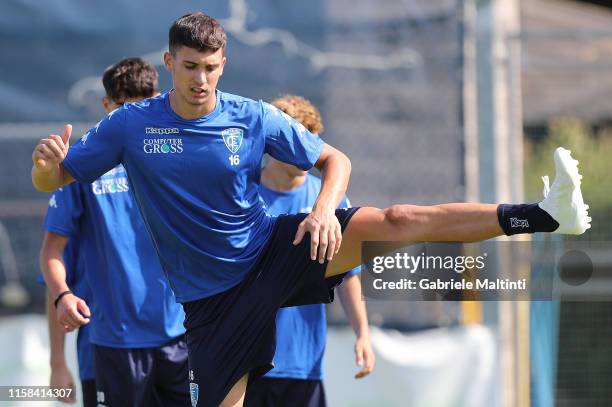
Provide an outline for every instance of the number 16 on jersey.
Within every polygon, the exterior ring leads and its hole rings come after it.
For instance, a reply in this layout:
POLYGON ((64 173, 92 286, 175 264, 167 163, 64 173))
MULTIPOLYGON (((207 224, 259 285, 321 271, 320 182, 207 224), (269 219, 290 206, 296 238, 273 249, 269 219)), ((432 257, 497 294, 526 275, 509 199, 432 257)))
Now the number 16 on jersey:
POLYGON ((240 161, 240 158, 238 154, 234 154, 236 155, 231 155, 228 157, 230 162, 231 167, 232 166, 236 166, 239 165, 240 161))

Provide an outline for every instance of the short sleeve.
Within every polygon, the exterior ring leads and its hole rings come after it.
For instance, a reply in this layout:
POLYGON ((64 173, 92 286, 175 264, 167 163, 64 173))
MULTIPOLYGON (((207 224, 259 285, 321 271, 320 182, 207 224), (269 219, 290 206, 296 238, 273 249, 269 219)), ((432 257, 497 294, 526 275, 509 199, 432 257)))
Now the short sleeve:
POLYGON ((125 118, 127 110, 125 106, 115 110, 108 115, 94 127, 87 132, 77 143, 70 148, 66 157, 62 164, 75 179, 84 183, 91 183, 105 173, 119 164, 122 158, 124 139, 125 118))
POLYGON ((46 216, 44 220, 43 226, 46 231, 69 237, 74 235, 78 232, 79 224, 79 220, 83 212, 83 208, 79 185, 75 182, 68 185, 55 191, 50 198, 46 216))
POLYGON ((348 272, 346 274, 344 278, 352 277, 353 276, 357 275, 361 273, 361 266, 358 266, 348 272))
POLYGON ((313 167, 320 155, 325 143, 318 136, 311 133, 301 124, 277 108, 265 102, 260 102, 262 105, 262 128, 264 132, 265 140, 265 152, 277 160, 294 165, 303 170, 307 170, 313 167))

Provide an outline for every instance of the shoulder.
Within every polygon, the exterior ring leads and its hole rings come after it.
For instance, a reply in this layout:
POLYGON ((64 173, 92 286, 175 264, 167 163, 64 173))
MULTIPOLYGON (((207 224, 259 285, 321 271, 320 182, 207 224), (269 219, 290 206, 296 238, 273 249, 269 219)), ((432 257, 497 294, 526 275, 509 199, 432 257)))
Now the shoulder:
POLYGON ((60 188, 53 192, 50 197, 48 202, 47 215, 51 217, 55 216, 58 214, 72 211, 78 203, 80 195, 80 184, 75 181, 60 188))
POLYGON ((221 111, 232 111, 248 113, 256 112, 260 111, 261 107, 261 101, 257 101, 241 96, 225 92, 219 91, 218 89, 218 100, 221 105, 221 111))
POLYGON ((219 101, 221 104, 221 110, 225 112, 235 113, 236 115, 264 117, 265 115, 267 118, 282 117, 284 113, 274 106, 262 100, 256 100, 229 93, 219 91, 219 101))
POLYGON ((127 115, 134 114, 141 114, 151 112, 155 112, 161 109, 164 109, 165 100, 169 94, 165 93, 154 97, 148 98, 138 102, 132 102, 126 103, 121 107, 114 111, 123 113, 127 115))

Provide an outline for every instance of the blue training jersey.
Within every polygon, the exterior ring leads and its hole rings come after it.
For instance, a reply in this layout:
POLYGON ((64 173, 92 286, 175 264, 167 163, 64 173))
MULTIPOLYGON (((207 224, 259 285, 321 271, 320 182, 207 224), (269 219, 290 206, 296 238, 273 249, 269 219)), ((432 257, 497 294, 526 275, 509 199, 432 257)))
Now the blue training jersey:
POLYGON ((160 346, 184 333, 184 314, 181 306, 177 303, 164 275, 149 237, 130 191, 130 186, 123 166, 117 166, 90 184, 73 183, 55 192, 45 220, 45 230, 68 237, 73 241, 78 241, 85 277, 91 289, 91 325, 90 340, 94 344, 116 348, 139 348, 160 346))
POLYGON ((169 93, 137 103, 129 103, 111 113, 71 148, 63 164, 73 177, 82 182, 91 182, 120 163, 125 166, 133 191, 166 273, 179 302, 193 301, 225 291, 239 283, 250 272, 272 231, 274 219, 265 211, 258 192, 261 164, 264 153, 304 169, 312 168, 325 144, 295 120, 269 104, 217 91, 215 108, 211 113, 198 119, 184 120, 171 109, 169 93))
MULTIPOLYGON (((79 246, 78 231, 75 231, 73 236, 68 240, 63 253, 63 258, 66 271, 66 282, 70 289, 75 295, 84 300, 91 306, 92 302, 91 290, 85 278, 85 271, 83 258, 80 254, 79 246)), ((79 328, 77 336, 77 355, 79 371, 79 376, 81 380, 90 380, 95 378, 95 372, 93 364, 93 353, 90 341, 90 324, 86 324, 79 328)), ((53 216, 57 213, 52 210, 57 208, 57 201, 56 194, 52 194, 49 203, 49 210, 45 218, 43 228, 49 232, 47 225, 53 222, 53 216)), ((45 284, 42 272, 38 278, 38 283, 45 284)), ((64 236, 66 233, 56 233, 64 236)))
MULTIPOLYGON (((326 326, 325 305, 320 304, 282 308, 278 311, 276 321, 276 335, 277 345, 274 360, 274 369, 267 373, 267 377, 297 379, 322 380, 323 376, 322 364, 326 341, 326 326)), ((274 215, 300 213, 309 213, 319 193, 321 186, 320 179, 308 174, 304 183, 294 190, 281 192, 268 189, 265 185, 260 185, 260 194, 266 205, 268 212, 274 215)), ((338 208, 345 208, 350 207, 349 200, 345 196, 338 208)), ((357 274, 361 268, 357 267, 349 272, 347 276, 357 274)))

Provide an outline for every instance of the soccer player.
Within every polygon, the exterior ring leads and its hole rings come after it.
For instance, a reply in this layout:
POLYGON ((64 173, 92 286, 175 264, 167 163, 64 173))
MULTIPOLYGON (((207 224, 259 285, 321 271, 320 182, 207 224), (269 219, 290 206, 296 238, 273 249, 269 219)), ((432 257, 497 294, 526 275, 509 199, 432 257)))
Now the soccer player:
MULTIPOLYGON (((274 358, 274 368, 263 378, 248 386, 245 401, 245 407, 281 407, 291 405, 310 407, 323 407, 327 405, 323 383, 323 369, 322 365, 326 340, 326 326, 325 307, 322 303, 296 307, 280 308, 276 318, 276 352, 274 358)), ((276 216, 285 213, 310 212, 321 187, 321 183, 319 179, 296 167, 271 158, 266 164, 262 172, 259 192, 266 206, 266 211, 276 216)), ((350 323, 357 337, 355 345, 356 362, 361 368, 355 378, 364 377, 372 371, 375 361, 370 341, 368 322, 364 303, 361 299, 361 286, 358 274, 359 267, 347 273, 337 291, 350 323)), ((287 95, 273 101, 273 105, 305 126, 311 133, 320 135, 323 130, 320 112, 307 100, 299 96, 287 95)), ((351 207, 345 196, 338 207, 342 208, 351 207)))
MULTIPOLYGON (((431 206, 397 205, 382 209, 369 207, 336 210, 346 191, 351 168, 350 159, 273 106, 217 90, 225 63, 226 36, 221 25, 209 15, 199 12, 179 17, 169 29, 169 49, 163 60, 173 79, 172 91, 140 103, 129 103, 111 113, 67 151, 72 126, 66 125, 62 135, 51 135, 40 140, 33 152, 32 182, 38 190, 50 192, 75 180, 88 184, 122 162, 127 172, 134 195, 172 288, 184 309, 192 406, 242 406, 247 382, 255 380, 268 370, 274 354, 274 332, 276 311, 282 306, 330 302, 330 290, 341 281, 342 275, 361 263, 361 241, 478 241, 505 234, 544 232, 583 234, 591 222, 581 196, 577 164, 563 148, 555 153, 557 175, 549 194, 541 203, 513 205, 504 204, 456 203, 431 206), (310 213, 275 217, 267 214, 257 194, 263 154, 306 170, 316 165, 322 176, 321 190, 310 213)), ((71 323, 80 325, 82 317, 75 316, 71 323)))
MULTIPOLYGON (((88 182, 74 183, 55 192, 45 220, 46 232, 41 253, 41 265, 57 317, 55 325, 69 332, 91 321, 90 341, 93 345, 98 406, 183 406, 189 403, 186 345, 184 339, 184 314, 165 278, 151 241, 134 200, 124 167, 117 164, 88 182), (71 291, 63 258, 67 244, 78 246, 78 256, 83 259, 84 274, 91 289, 91 313, 85 300, 71 291)), ((104 73, 102 81, 107 95, 103 98, 103 106, 112 117, 124 103, 138 101, 157 95, 158 73, 152 66, 139 58, 129 58, 109 67, 104 73)), ((50 336, 60 336, 54 326, 50 336)))

